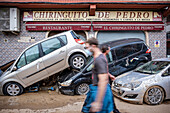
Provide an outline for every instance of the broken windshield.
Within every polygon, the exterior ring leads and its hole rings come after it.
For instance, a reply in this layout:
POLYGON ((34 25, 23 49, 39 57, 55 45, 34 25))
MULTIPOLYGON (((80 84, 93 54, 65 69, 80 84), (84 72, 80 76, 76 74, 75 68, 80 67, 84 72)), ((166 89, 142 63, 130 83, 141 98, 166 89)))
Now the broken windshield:
POLYGON ((136 72, 144 73, 149 74, 157 74, 158 73, 169 65, 170 63, 165 61, 153 61, 149 62, 137 68, 135 71, 136 72))

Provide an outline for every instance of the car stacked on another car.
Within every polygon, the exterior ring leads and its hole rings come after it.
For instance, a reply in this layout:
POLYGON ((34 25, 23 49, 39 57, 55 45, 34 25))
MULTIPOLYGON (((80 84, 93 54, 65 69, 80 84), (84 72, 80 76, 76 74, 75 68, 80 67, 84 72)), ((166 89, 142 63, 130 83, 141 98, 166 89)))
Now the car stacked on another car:
POLYGON ((168 58, 164 58, 162 59, 156 59, 145 64, 139 67, 133 71, 131 72, 125 73, 121 75, 113 82, 112 87, 114 95, 124 100, 133 102, 141 104, 143 103, 143 101, 148 104, 150 104, 154 105, 162 103, 163 100, 166 99, 170 99, 170 59, 168 58))
POLYGON ((86 60, 87 55, 84 50, 84 43, 77 35, 74 31, 70 31, 64 32, 50 37, 34 44, 24 50, 14 63, 0 76, 0 94, 11 95, 18 95, 22 93, 24 89, 25 88, 52 75, 61 71, 71 66, 72 68, 79 69, 83 67, 84 67, 86 60))
MULTIPOLYGON (((151 52, 144 42, 145 41, 136 38, 132 38, 130 39, 126 39, 118 40, 110 42, 104 43, 99 46, 106 45, 110 46, 111 50, 107 56, 108 63, 109 67, 109 71, 112 75, 117 76, 128 71, 132 70, 141 65, 151 60, 151 52)), ((88 58, 90 59, 86 66, 82 69, 81 69, 79 73, 72 73, 71 76, 68 77, 62 81, 59 81, 59 87, 60 91, 64 94, 74 95, 75 93, 78 94, 86 94, 89 90, 89 86, 87 85, 91 84, 91 77, 92 73, 91 71, 92 67, 93 59, 92 57, 88 58)))

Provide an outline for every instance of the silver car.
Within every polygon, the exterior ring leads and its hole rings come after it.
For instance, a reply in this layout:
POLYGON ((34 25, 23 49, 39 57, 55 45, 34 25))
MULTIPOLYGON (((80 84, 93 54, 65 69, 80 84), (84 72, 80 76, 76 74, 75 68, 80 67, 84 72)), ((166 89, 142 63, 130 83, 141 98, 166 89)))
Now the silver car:
POLYGON ((25 88, 29 86, 58 72, 70 66, 74 68, 80 68, 84 66, 86 61, 87 54, 85 53, 83 41, 73 32, 75 31, 68 31, 53 36, 36 43, 25 49, 9 69, 3 73, 0 77, 0 94, 11 95, 18 95, 22 93, 24 89, 25 88))
POLYGON ((162 59, 157 59, 149 62, 139 67, 133 71, 126 73, 123 74, 117 77, 115 81, 113 82, 112 87, 112 88, 114 95, 124 100, 141 104, 144 102, 148 104, 150 104, 154 105, 162 103, 164 99, 170 99, 170 60, 169 58, 166 58, 162 59))

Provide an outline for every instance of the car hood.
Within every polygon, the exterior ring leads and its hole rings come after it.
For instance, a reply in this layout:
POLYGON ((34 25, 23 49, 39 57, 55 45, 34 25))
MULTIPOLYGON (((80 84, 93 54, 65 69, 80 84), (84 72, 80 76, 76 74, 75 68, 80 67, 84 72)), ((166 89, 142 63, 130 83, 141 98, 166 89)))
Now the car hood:
POLYGON ((130 72, 123 74, 116 78, 115 82, 120 84, 129 83, 137 81, 141 81, 147 77, 153 76, 151 75, 142 73, 131 71, 133 72, 130 72))

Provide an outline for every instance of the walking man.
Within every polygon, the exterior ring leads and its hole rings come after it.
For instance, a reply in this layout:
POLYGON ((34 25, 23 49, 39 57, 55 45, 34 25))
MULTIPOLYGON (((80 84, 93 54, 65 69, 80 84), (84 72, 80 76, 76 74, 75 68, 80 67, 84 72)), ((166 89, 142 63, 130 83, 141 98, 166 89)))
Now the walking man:
MULTIPOLYGON (((105 55, 106 61, 107 61, 106 55, 110 52, 110 47, 107 45, 103 45, 101 48, 102 53, 105 55)), ((112 85, 112 81, 116 80, 115 79, 115 76, 109 73, 109 70, 108 72, 110 85, 112 85)), ((113 104, 114 108, 114 109, 113 113, 120 113, 118 109, 116 107, 115 102, 114 105, 113 104)), ((113 96, 113 100, 114 102, 114 98, 113 96)), ((107 63, 108 65, 108 62, 107 63)))
POLYGON ((107 66, 107 62, 104 55, 103 55, 98 46, 98 40, 94 38, 90 38, 90 39, 86 41, 86 50, 87 54, 92 55, 93 55, 94 59, 93 67, 92 72, 92 84, 90 85, 90 89, 89 93, 88 93, 82 109, 82 112, 85 113, 93 112, 102 113, 109 113, 114 111, 113 102, 113 96, 109 83, 109 79, 107 66))

